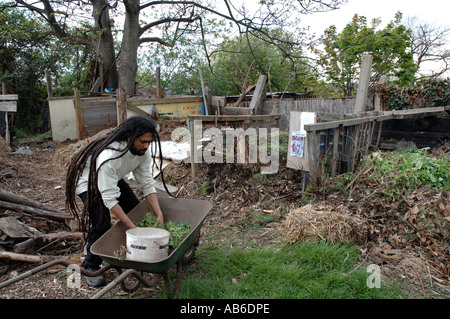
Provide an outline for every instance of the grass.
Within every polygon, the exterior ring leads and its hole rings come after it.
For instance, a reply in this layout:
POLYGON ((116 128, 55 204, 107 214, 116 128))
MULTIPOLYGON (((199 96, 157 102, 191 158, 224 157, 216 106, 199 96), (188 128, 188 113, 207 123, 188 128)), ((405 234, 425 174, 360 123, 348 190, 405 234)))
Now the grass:
MULTIPOLYGON (((180 299, 387 299, 406 298, 396 283, 387 283, 382 276, 381 288, 369 288, 367 284, 368 277, 372 274, 367 272, 367 265, 363 265, 357 269, 359 252, 357 246, 350 243, 346 244, 334 244, 326 242, 317 243, 302 243, 292 246, 284 246, 279 249, 273 248, 257 248, 246 250, 240 248, 224 249, 216 245, 200 246, 197 252, 195 262, 183 270, 181 281, 180 299)), ((155 297, 166 298, 163 290, 155 297)), ((175 279, 172 273, 171 278, 175 279)))
POLYGON ((24 130, 16 129, 16 143, 19 144, 26 144, 36 142, 40 142, 45 139, 47 139, 52 137, 52 132, 50 131, 43 133, 31 135, 27 134, 24 130))

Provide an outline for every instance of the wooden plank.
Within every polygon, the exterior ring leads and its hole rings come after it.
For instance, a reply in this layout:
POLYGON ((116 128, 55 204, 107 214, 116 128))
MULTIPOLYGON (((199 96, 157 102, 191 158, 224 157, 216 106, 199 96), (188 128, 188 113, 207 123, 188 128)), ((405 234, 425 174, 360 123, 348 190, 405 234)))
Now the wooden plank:
POLYGON ((255 114, 261 114, 261 111, 264 100, 266 96, 266 92, 267 82, 268 77, 265 75, 261 75, 258 79, 255 90, 250 103, 249 108, 253 110, 255 114))
POLYGON ((196 153, 195 152, 196 145, 195 142, 195 134, 194 134, 196 122, 193 118, 189 116, 188 118, 189 122, 190 138, 190 155, 191 171, 191 175, 194 179, 196 177, 198 170, 198 164, 195 158, 196 153))
POLYGON ((376 122, 375 121, 370 123, 370 131, 368 132, 369 136, 369 139, 367 144, 366 145, 366 155, 368 154, 369 148, 372 145, 374 132, 376 124, 376 122))
POLYGON ((0 100, 7 101, 17 101, 18 99, 18 95, 16 94, 4 94, 0 95, 0 100))
POLYGON ((138 107, 132 104, 127 103, 127 108, 136 113, 140 115, 149 117, 152 115, 144 111, 138 107))
POLYGON ((366 155, 364 153, 366 142, 367 144, 367 136, 368 128, 370 124, 371 123, 367 122, 360 125, 362 125, 361 135, 361 139, 359 147, 360 151, 360 155, 362 156, 366 155))
POLYGON ((312 132, 308 132, 307 135, 306 145, 308 152, 309 175, 311 180, 313 184, 316 184, 319 175, 319 171, 320 139, 320 131, 314 131, 312 132))
POLYGON ((445 108, 443 105, 442 107, 438 107, 422 108, 407 110, 396 110, 392 111, 392 115, 394 119, 404 119, 410 117, 414 117, 419 115, 423 115, 423 116, 436 114, 440 113, 445 112, 445 108))
POLYGON ((276 119, 280 119, 282 115, 217 115, 219 116, 213 115, 189 115, 188 118, 190 120, 199 120, 207 122, 221 122, 244 121, 258 121, 276 119))
POLYGON ((382 133, 383 121, 378 122, 380 123, 379 126, 377 140, 376 145, 376 149, 378 149, 380 144, 381 138, 382 133))
POLYGON ((224 113, 228 115, 251 115, 253 110, 247 107, 234 107, 226 106, 223 110, 224 113))
POLYGON ((28 229, 24 226, 25 225, 16 219, 16 218, 10 216, 6 217, 0 218, 0 230, 4 233, 9 237, 13 239, 20 239, 27 238, 34 235, 28 229))
POLYGON ((388 114, 389 115, 375 116, 374 116, 359 118, 342 120, 326 122, 319 123, 313 124, 305 125, 305 130, 307 131, 311 131, 328 129, 338 127, 341 125, 345 127, 346 126, 351 126, 371 121, 380 120, 384 120, 393 119, 392 115, 388 114))
POLYGON ((116 108, 116 99, 100 100, 102 99, 97 100, 87 99, 81 99, 82 105, 82 109, 85 110, 92 109, 96 109, 101 107, 105 107, 116 108))
POLYGON ((83 123, 82 104, 81 102, 80 91, 75 89, 74 94, 74 105, 76 117, 77 129, 77 135, 78 141, 84 140, 83 123))
POLYGON ((361 132, 361 125, 359 124, 360 125, 355 125, 355 126, 352 133, 352 143, 351 141, 349 147, 350 149, 349 166, 348 166, 350 171, 353 171, 355 166, 355 161, 357 160, 359 151, 359 147, 361 132))
POLYGON ((338 127, 339 128, 334 128, 333 145, 332 158, 331 171, 331 175, 332 177, 336 176, 336 167, 338 160, 338 152, 340 128, 338 127))
POLYGON ((7 112, 17 112, 17 102, 15 101, 8 101, 6 102, 0 102, 0 111, 7 112))
POLYGON ((184 103, 189 103, 196 102, 203 103, 203 97, 201 96, 188 96, 186 97, 180 97, 160 98, 156 98, 134 99, 128 99, 128 105, 132 105, 136 106, 141 105, 165 104, 184 103))

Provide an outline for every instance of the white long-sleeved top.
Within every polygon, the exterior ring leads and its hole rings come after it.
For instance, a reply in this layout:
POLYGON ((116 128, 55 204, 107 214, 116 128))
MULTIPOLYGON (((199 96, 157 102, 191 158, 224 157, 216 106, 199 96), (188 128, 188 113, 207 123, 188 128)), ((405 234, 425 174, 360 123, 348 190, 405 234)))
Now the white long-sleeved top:
MULTIPOLYGON (((108 161, 98 170, 98 187, 105 205, 109 210, 118 203, 118 199, 120 195, 120 190, 117 185, 119 180, 125 177, 128 173, 132 172, 136 180, 137 185, 142 190, 144 197, 152 193, 156 193, 155 185, 155 181, 152 176, 151 171, 151 167, 152 159, 149 150, 142 156, 133 155, 129 150, 124 155, 116 159, 108 161)), ((102 163, 111 158, 119 156, 122 152, 118 150, 123 150, 126 146, 126 142, 113 142, 108 146, 113 149, 106 149, 102 151, 97 159, 96 164, 97 169, 102 163)), ((76 194, 80 194, 88 190, 88 181, 90 166, 90 158, 84 170, 77 183, 76 194)))

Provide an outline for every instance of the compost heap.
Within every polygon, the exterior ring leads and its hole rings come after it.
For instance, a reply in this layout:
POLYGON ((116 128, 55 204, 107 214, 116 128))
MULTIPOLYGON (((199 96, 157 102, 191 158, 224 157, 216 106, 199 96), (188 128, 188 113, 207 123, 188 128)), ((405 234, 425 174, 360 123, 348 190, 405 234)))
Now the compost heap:
POLYGON ((362 258, 368 262, 387 266, 387 268, 399 270, 408 277, 417 277, 423 287, 423 276, 428 277, 426 282, 448 291, 450 270, 450 176, 449 145, 432 150, 425 149, 402 152, 392 152, 374 154, 362 162, 358 170, 354 173, 326 179, 316 190, 309 190, 316 196, 305 196, 312 204, 292 209, 283 222, 288 243, 293 244, 301 240, 328 240, 334 242, 354 241, 362 247, 362 258))

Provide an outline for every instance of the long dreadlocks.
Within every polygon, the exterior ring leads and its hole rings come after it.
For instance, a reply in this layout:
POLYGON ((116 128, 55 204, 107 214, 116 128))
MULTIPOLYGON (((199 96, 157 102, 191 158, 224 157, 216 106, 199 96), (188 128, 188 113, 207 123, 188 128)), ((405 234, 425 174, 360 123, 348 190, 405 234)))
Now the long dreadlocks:
MULTIPOLYGON (((90 229, 89 216, 88 212, 95 203, 101 202, 102 197, 98 188, 98 177, 97 173, 99 168, 95 170, 97 158, 104 149, 111 149, 110 144, 114 142, 120 142, 127 141, 126 148, 118 150, 120 154, 117 157, 111 158, 101 164, 122 157, 132 146, 136 138, 141 136, 146 133, 152 133, 154 143, 151 143, 150 150, 153 158, 159 148, 159 165, 156 164, 160 171, 161 179, 165 189, 169 195, 173 196, 169 191, 165 183, 162 168, 162 163, 163 159, 159 134, 158 134, 155 123, 149 118, 140 116, 130 118, 123 122, 114 130, 103 137, 96 140, 90 143, 81 151, 76 154, 69 165, 66 181, 66 210, 74 215, 78 222, 82 231, 86 232, 90 229), (87 195, 86 202, 82 208, 80 217, 80 210, 76 202, 76 196, 75 192, 78 181, 88 163, 90 164, 87 195)), ((153 160, 154 167, 157 160, 153 160)))

